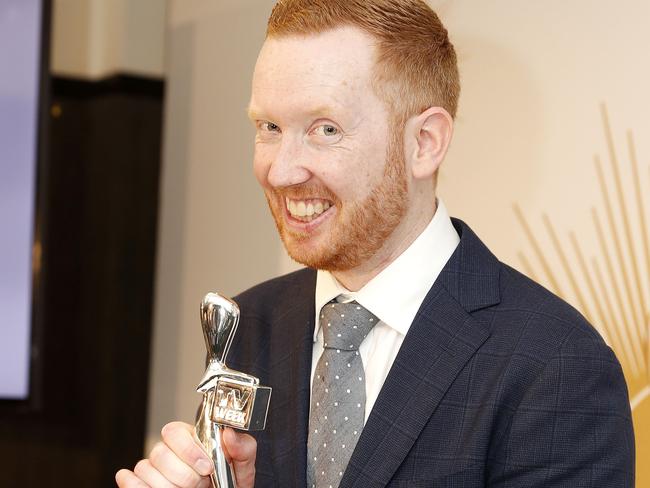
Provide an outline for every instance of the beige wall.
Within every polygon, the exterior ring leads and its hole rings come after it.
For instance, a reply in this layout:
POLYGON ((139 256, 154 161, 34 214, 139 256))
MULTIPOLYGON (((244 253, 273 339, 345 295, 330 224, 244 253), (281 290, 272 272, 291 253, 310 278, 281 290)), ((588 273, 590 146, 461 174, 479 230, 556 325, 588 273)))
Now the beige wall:
POLYGON ((56 75, 96 79, 122 73, 154 77, 162 77, 164 72, 164 39, 166 8, 167 4, 166 0, 53 0, 52 53, 52 70, 56 75))
MULTIPOLYGON (((604 269, 607 255, 616 261, 614 234, 624 235, 623 218, 613 191, 615 182, 599 104, 606 103, 621 174, 621 183, 631 224, 632 248, 639 257, 636 268, 646 270, 626 133, 634 130, 646 215, 650 205, 650 120, 647 115, 650 108, 649 3, 645 0, 610 2, 549 0, 545 2, 450 0, 431 2, 446 24, 459 53, 463 90, 454 143, 443 169, 438 188, 452 214, 466 220, 501 259, 525 270, 548 285, 552 284, 514 212, 512 204, 518 204, 555 276, 560 292, 576 305, 581 304, 541 216, 547 214, 566 256, 593 321, 612 343, 612 333, 595 313, 604 296, 593 297, 568 235, 575 231, 591 277, 594 273, 592 258, 604 269), (606 209, 594 166, 594 155, 602 159, 617 231, 606 233, 607 254, 601 251, 591 216, 593 206, 605 223, 606 209)), ((245 115, 251 72, 272 0, 171 0, 168 22, 168 89, 155 318, 155 333, 149 429, 150 442, 164 423, 175 418, 191 421, 199 397, 192 392, 202 372, 203 347, 198 318, 198 303, 204 292, 214 289, 230 295, 261 280, 295 268, 283 253, 251 172, 252 136, 245 115)), ((641 429, 639 457, 647 453, 649 424, 647 398, 648 370, 633 369, 625 350, 616 349, 624 363, 632 397, 637 399, 635 421, 641 429)), ((608 293, 633 279, 632 252, 625 246, 624 266, 614 264, 614 275, 604 283, 608 293)), ((649 309, 633 304, 621 312, 615 310, 609 326, 624 324, 624 315, 635 309, 639 321, 648 320, 649 309)), ((649 297, 649 273, 641 273, 638 288, 649 297)), ((647 342, 647 334, 630 326, 629 339, 647 342)))
POLYGON ((200 397, 194 390, 203 372, 204 348, 197 307, 209 289, 232 295, 280 272, 280 244, 266 210, 264 199, 252 176, 252 130, 246 117, 250 80, 257 52, 263 40, 264 26, 273 2, 257 0, 175 0, 170 3, 167 43, 168 75, 161 198, 158 258, 148 444, 156 439, 162 424, 174 419, 192 421, 200 397))
POLYGON ((527 246, 511 211, 511 203, 519 203, 531 220, 539 221, 542 212, 547 212, 561 232, 574 228, 584 235, 590 234, 589 208, 601 201, 593 164, 593 155, 598 154, 608 161, 599 105, 603 101, 608 107, 616 143, 624 157, 625 130, 632 129, 637 133, 637 151, 650 159, 650 146, 647 136, 650 126, 645 113, 650 106, 650 94, 646 87, 650 78, 650 57, 645 49, 650 43, 650 34, 644 26, 650 15, 650 3, 640 0, 623 0, 614 4, 587 0, 534 2, 500 1, 489 2, 449 1, 441 11, 460 54, 463 88, 455 141, 444 168, 440 189, 453 213, 466 218, 501 257, 516 264, 516 253, 527 246))

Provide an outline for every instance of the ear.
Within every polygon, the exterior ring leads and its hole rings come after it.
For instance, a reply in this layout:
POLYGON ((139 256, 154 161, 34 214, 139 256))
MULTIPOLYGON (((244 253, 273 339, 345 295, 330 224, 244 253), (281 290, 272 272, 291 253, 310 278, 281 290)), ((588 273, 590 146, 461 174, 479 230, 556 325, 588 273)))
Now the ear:
POLYGON ((409 119, 405 127, 405 146, 407 150, 407 157, 410 164, 412 174, 415 179, 429 179, 435 175, 447 152, 453 133, 453 120, 449 113, 442 107, 431 107, 420 114, 409 119))

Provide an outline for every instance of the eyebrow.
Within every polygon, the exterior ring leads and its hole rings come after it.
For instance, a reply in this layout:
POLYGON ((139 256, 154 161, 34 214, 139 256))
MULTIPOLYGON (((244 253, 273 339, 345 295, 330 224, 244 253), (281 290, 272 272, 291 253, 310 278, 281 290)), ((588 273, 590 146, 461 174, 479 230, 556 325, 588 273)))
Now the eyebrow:
MULTIPOLYGON (((335 108, 326 105, 322 105, 304 111, 301 115, 305 115, 309 117, 317 117, 334 118, 335 114, 335 108)), ((268 115, 249 105, 246 110, 248 118, 253 121, 256 120, 273 118, 268 116, 268 115)))
POLYGON ((248 105, 246 109, 246 111, 248 118, 252 121, 257 120, 263 118, 261 113, 249 105, 248 105))
POLYGON ((335 108, 328 106, 322 105, 324 106, 318 106, 314 108, 307 110, 306 114, 313 117, 319 116, 323 117, 332 118, 334 115, 335 108))

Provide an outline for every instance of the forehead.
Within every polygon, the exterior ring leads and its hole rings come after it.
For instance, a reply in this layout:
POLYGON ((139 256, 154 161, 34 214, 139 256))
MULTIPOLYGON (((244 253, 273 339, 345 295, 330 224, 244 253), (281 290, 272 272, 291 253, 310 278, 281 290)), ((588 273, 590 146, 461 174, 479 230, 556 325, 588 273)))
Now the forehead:
POLYGON ((335 109, 339 106, 348 106, 363 100, 368 103, 368 98, 375 98, 371 85, 375 56, 375 46, 372 38, 359 29, 351 27, 342 27, 316 35, 300 36, 288 36, 267 39, 262 48, 254 72, 250 107, 251 111, 268 111, 281 105, 285 108, 292 106, 307 111, 319 110, 327 107, 335 109))

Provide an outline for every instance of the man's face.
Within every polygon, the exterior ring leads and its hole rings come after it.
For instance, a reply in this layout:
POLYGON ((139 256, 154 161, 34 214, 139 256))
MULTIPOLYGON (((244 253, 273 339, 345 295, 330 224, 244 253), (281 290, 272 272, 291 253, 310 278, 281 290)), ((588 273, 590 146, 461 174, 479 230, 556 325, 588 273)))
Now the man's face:
POLYGON ((342 28, 311 36, 270 39, 265 42, 255 69, 249 113, 256 127, 254 166, 256 177, 263 187, 281 237, 290 256, 297 261, 311 267, 336 271, 353 269, 369 260, 379 251, 406 211, 408 199, 401 128, 391 127, 389 114, 384 104, 376 95, 371 85, 374 61, 374 49, 371 38, 358 29, 342 28))

